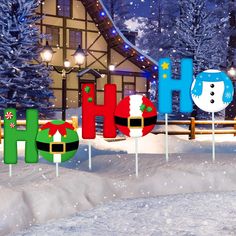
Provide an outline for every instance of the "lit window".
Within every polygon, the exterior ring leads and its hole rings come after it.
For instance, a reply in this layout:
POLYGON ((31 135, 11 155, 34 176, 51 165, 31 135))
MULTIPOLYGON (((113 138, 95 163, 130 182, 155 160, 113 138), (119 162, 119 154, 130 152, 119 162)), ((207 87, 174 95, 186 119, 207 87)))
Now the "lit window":
POLYGON ((50 45, 56 47, 60 46, 59 45, 60 39, 59 28, 54 26, 47 26, 46 29, 46 33, 49 37, 49 39, 48 40, 50 45))
POLYGON ((79 45, 82 45, 82 32, 77 30, 74 30, 70 29, 69 32, 69 48, 76 49, 77 49, 79 45))
POLYGON ((71 0, 57 0, 57 14, 58 16, 71 17, 71 0))

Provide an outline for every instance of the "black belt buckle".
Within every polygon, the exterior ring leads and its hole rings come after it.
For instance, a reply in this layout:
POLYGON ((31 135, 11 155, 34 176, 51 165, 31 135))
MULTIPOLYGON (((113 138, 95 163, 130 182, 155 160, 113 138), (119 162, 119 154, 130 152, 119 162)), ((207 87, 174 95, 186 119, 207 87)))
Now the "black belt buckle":
POLYGON ((50 151, 49 149, 50 154, 64 154, 66 151, 66 143, 64 142, 51 142, 50 145, 50 151))
POLYGON ((132 116, 130 117, 128 117, 128 128, 131 129, 143 129, 144 125, 144 118, 139 116, 138 117, 132 116))

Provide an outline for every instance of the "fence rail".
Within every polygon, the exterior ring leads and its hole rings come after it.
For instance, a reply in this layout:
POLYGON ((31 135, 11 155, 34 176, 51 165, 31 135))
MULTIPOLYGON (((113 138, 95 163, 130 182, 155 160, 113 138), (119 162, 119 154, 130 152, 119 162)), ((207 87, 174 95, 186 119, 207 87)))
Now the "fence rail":
MULTIPOLYGON (((210 129, 198 129, 197 130, 196 125, 212 125, 212 121, 210 120, 197 120, 193 117, 189 120, 184 120, 178 121, 180 120, 174 120, 168 121, 168 125, 188 125, 189 129, 184 130, 168 131, 169 136, 170 135, 189 135, 189 139, 195 139, 197 134, 198 135, 203 135, 212 134, 212 130, 210 129)), ((219 120, 214 122, 215 126, 220 125, 224 125, 231 126, 232 124, 233 129, 217 129, 215 130, 215 134, 234 134, 235 137, 236 135, 236 118, 233 120, 219 120)), ((163 134, 166 132, 163 130, 152 131, 153 134, 163 134)), ((159 125, 165 125, 165 121, 157 121, 156 124, 159 125)))
MULTIPOLYGON (((212 125, 212 121, 210 120, 197 120, 193 117, 189 120, 172 120, 168 121, 168 125, 188 125, 188 129, 182 130, 168 131, 168 135, 189 135, 189 139, 195 139, 197 134, 198 135, 203 135, 212 134, 212 130, 210 129, 197 129, 196 126, 199 125, 212 125)), ((215 129, 215 134, 232 134, 236 137, 236 118, 233 120, 219 120, 215 121, 215 125, 223 125, 232 126, 233 129, 215 129)), ((70 120, 66 120, 76 128, 76 130, 79 126, 78 121, 78 117, 76 116, 72 116, 70 120)), ((2 127, 4 126, 4 121, 3 121, 0 116, 0 145, 1 143, 1 139, 3 139, 4 135, 2 127)), ((26 120, 17 120, 17 125, 20 126, 26 126, 26 120)), ((159 130, 151 132, 154 134, 165 134, 165 130, 159 130)), ((43 125, 52 120, 39 120, 39 125, 43 125)), ((165 125, 165 121, 158 121, 157 120, 156 125, 165 125)), ((102 128, 102 124, 98 121, 96 126, 102 128)), ((114 141, 117 139, 108 139, 108 141, 114 141)), ((124 138, 121 139, 124 140, 124 138)))

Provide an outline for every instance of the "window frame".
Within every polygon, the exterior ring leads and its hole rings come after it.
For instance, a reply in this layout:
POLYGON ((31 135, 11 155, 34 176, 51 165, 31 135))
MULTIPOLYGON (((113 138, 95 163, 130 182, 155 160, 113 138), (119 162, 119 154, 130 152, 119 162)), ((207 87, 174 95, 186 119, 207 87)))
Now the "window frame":
POLYGON ((48 39, 50 46, 54 47, 58 47, 59 46, 60 48, 60 27, 52 25, 46 25, 46 30, 45 28, 46 34, 47 35, 51 35, 53 38, 53 35, 47 32, 48 27, 49 28, 54 29, 56 29, 58 33, 57 36, 58 43, 55 45, 53 41, 53 39, 48 39))
MULTIPOLYGON (((62 15, 58 14, 60 13, 60 11, 58 7, 59 4, 60 6, 59 1, 60 0, 56 0, 56 16, 61 17, 68 18, 72 19, 73 13, 73 0, 67 0, 70 1, 69 7, 70 6, 69 16, 65 16, 64 13, 64 11, 62 15)), ((64 1, 66 0, 62 0, 64 1)))
POLYGON ((69 38, 68 43, 68 47, 66 48, 71 49, 72 49, 76 50, 80 44, 81 48, 82 47, 83 39, 83 34, 82 30, 80 30, 72 28, 68 28, 68 32, 69 30, 68 34, 69 38), (70 43, 71 43, 71 37, 70 32, 72 31, 78 33, 80 33, 80 37, 81 35, 80 39, 80 43, 76 45, 74 46, 76 47, 72 47, 70 43))
POLYGON ((136 92, 136 87, 135 82, 123 82, 123 88, 122 95, 124 99, 126 96, 134 95, 138 92, 136 92), (134 86, 134 91, 133 89, 134 92, 135 93, 126 95, 125 92, 125 87, 126 85, 130 85, 134 86))

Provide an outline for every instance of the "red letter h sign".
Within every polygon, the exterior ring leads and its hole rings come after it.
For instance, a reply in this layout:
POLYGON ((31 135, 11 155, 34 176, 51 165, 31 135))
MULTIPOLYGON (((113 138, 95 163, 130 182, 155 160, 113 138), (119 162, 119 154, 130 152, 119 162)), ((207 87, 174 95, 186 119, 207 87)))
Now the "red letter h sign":
POLYGON ((114 114, 116 107, 116 85, 109 84, 105 85, 104 92, 104 105, 95 105, 95 89, 93 84, 84 84, 82 87, 82 135, 83 139, 95 139, 96 133, 95 120, 96 116, 103 116, 104 118, 103 134, 104 138, 112 138, 116 137, 116 128, 114 120, 114 114))

